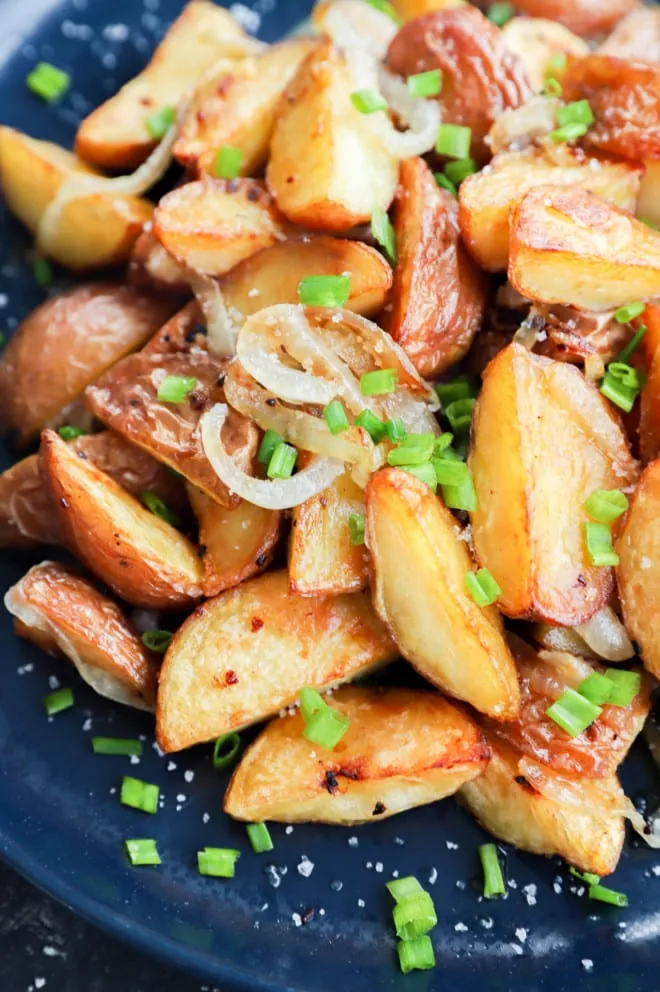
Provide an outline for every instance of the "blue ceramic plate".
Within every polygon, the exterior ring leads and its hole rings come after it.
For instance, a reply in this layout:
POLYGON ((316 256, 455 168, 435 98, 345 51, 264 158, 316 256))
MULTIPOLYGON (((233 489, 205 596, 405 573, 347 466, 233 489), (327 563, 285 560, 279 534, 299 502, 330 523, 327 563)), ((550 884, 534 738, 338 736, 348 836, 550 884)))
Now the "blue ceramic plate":
MULTIPOLYGON (((660 856, 629 843, 612 884, 630 896, 630 908, 619 912, 587 903, 561 863, 508 851, 505 860, 509 889, 506 900, 482 902, 477 848, 486 835, 452 800, 356 830, 318 827, 272 828, 275 851, 258 857, 250 851, 243 829, 221 813, 225 778, 212 771, 207 748, 167 758, 155 751, 151 719, 105 703, 80 684, 70 670, 16 640, 5 611, 0 613, 2 688, 0 696, 0 853, 37 885, 121 938, 223 986, 275 992, 316 992, 392 990, 530 990, 597 989, 601 992, 651 992, 658 989, 656 940, 660 930, 660 856), (402 977, 396 965, 390 902, 383 883, 395 872, 418 875, 434 896, 440 922, 433 935, 438 959, 437 971, 402 977), (116 791, 124 772, 160 784, 165 805, 154 818, 120 806, 116 791), (243 851, 234 882, 221 882, 199 877, 194 853, 204 846, 236 846, 243 851), (146 754, 135 767, 126 759, 92 755, 89 734, 145 736, 146 754), (153 835, 163 856, 162 868, 131 869, 124 860, 123 839, 153 835), (77 707, 48 721, 41 700, 56 680, 75 687, 77 707), (313 908, 313 919, 301 927, 294 923, 313 908)), ((176 0, 5 0, 0 3, 0 85, 4 96, 0 120, 36 135, 70 145, 79 119, 139 70, 181 4, 176 0), (42 57, 70 71, 74 88, 56 108, 41 103, 24 88, 26 72, 42 57)), ((10 331, 42 298, 25 263, 29 240, 16 224, 3 215, 0 243, 0 325, 10 331)), ((311 4, 289 0, 257 0, 234 8, 266 40, 288 33, 308 12, 311 4)), ((641 749, 630 758, 622 776, 630 794, 657 804, 655 771, 641 749)), ((2 592, 36 559, 4 554, 0 563, 2 592)), ((10 464, 10 452, 0 449, 0 469, 10 464)))

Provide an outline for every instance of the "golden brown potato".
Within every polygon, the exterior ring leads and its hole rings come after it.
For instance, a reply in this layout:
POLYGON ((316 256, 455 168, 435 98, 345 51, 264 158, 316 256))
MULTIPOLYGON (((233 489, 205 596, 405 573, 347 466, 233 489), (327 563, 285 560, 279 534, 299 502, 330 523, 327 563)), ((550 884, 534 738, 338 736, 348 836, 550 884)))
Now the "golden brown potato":
POLYGON ((482 160, 489 158, 489 151, 483 141, 493 122, 505 109, 520 106, 532 96, 532 90, 521 61, 506 45, 501 31, 476 8, 468 5, 433 12, 406 23, 393 40, 388 53, 388 65, 395 73, 405 76, 439 68, 443 74, 443 86, 438 98, 441 104, 443 121, 470 127, 472 131, 472 154, 482 160))
MULTIPOLYGON (((90 411, 107 426, 173 469, 212 498, 225 506, 236 507, 239 501, 217 477, 204 453, 197 427, 204 412, 216 403, 223 401, 221 381, 228 363, 224 360, 215 358, 198 349, 162 354, 155 351, 130 356, 116 365, 86 390, 85 399, 90 411), (195 378, 197 384, 184 402, 175 404, 159 401, 157 397, 159 386, 168 375, 195 378)), ((258 431, 252 422, 232 410, 222 434, 225 445, 244 470, 249 470, 258 442, 258 431)))
POLYGON ((388 468, 373 475, 366 491, 366 534, 373 561, 373 598, 376 611, 389 628, 403 656, 427 679, 449 694, 500 720, 513 719, 518 711, 519 695, 515 664, 503 636, 501 620, 494 606, 480 609, 466 590, 463 578, 474 568, 466 546, 456 535, 457 524, 451 513, 425 484, 403 470, 388 468))
POLYGON ((541 147, 531 147, 521 151, 501 152, 483 171, 467 178, 459 188, 459 221, 463 238, 471 253, 480 265, 490 271, 506 271, 509 259, 509 218, 511 210, 527 192, 539 186, 576 187, 596 195, 630 213, 634 213, 643 173, 641 164, 599 160, 565 144, 554 144, 541 147))
POLYGON ((431 12, 441 10, 462 6, 466 3, 466 0, 392 0, 392 5, 403 21, 407 21, 431 12))
POLYGON ((512 212, 510 224, 510 252, 508 274, 511 285, 524 296, 540 302, 569 304, 578 308, 596 311, 614 309, 624 304, 658 295, 660 288, 660 234, 623 211, 582 190, 548 186, 530 190, 512 212))
POLYGON ((189 352, 193 350, 207 351, 206 335, 207 331, 201 308, 194 298, 167 321, 142 349, 142 354, 155 355, 171 355, 189 352))
MULTIPOLYGON (((541 17, 513 17, 502 27, 502 33, 508 48, 520 59, 532 88, 536 92, 541 92, 544 88, 549 66, 553 57, 558 54, 581 56, 588 54, 589 48, 585 41, 558 22, 541 17)), ((556 75, 556 71, 552 70, 551 75, 556 75)))
POLYGON ((329 696, 329 704, 350 719, 350 726, 334 751, 325 750, 303 738, 304 722, 301 713, 273 720, 247 750, 233 776, 224 801, 225 812, 242 821, 322 822, 337 825, 352 825, 386 818, 406 810, 445 798, 485 770, 489 753, 482 734, 469 717, 437 694, 406 689, 359 688, 346 686, 329 696))
POLYGON ((321 494, 303 503, 294 510, 289 553, 289 580, 291 591, 307 596, 343 594, 365 589, 369 584, 368 554, 363 546, 355 546, 350 542, 349 517, 355 513, 364 513, 364 493, 346 473, 337 479, 321 494))
POLYGON ((198 88, 184 115, 173 150, 174 156, 183 166, 214 175, 218 149, 227 146, 240 149, 242 156, 240 175, 253 175, 265 164, 275 121, 275 112, 283 91, 294 76, 302 62, 320 43, 317 38, 297 37, 272 45, 261 54, 238 62, 229 62, 204 85, 198 88))
MULTIPOLYGON (((133 245, 153 211, 153 205, 143 198, 106 192, 95 192, 71 199, 62 206, 55 234, 49 238, 48 252, 58 263, 75 270, 84 270, 120 264, 128 259, 133 245)), ((52 143, 37 140, 11 128, 0 126, 0 180, 7 207, 33 234, 37 234, 44 213, 62 185, 74 175, 99 175, 70 152, 52 143)))
POLYGON ((5 594, 5 606, 16 619, 16 633, 52 654, 65 656, 74 664, 82 679, 101 695, 114 701, 142 709, 153 709, 155 702, 158 665, 120 608, 110 599, 99 592, 90 582, 60 563, 44 562, 33 568, 5 594))
POLYGON ((154 112, 167 107, 176 108, 187 94, 222 57, 241 57, 245 54, 247 38, 238 24, 226 10, 207 0, 192 0, 183 10, 156 50, 146 68, 88 116, 79 127, 76 137, 76 151, 85 160, 104 168, 130 170, 141 163, 157 143, 147 129, 147 120, 154 112))
POLYGON ((660 12, 656 8, 639 5, 618 22, 611 33, 599 49, 599 53, 637 62, 660 63, 660 12))
POLYGON ((222 279, 221 286, 227 308, 245 318, 261 309, 277 304, 298 302, 297 285, 305 276, 350 274, 350 296, 344 307, 362 315, 371 316, 379 312, 385 303, 392 284, 392 271, 383 256, 374 249, 359 242, 320 235, 298 240, 279 242, 256 253, 236 267, 222 279))
POLYGON ((641 459, 645 463, 651 462, 660 455, 660 344, 660 307, 648 304, 642 318, 647 329, 644 341, 646 356, 647 377, 642 389, 640 401, 639 446, 641 459))
POLYGON ((200 605, 178 631, 166 654, 161 675, 157 712, 157 739, 165 751, 179 750, 258 722, 295 702, 302 687, 309 686, 321 689, 336 686, 394 658, 398 652, 371 607, 368 594, 358 593, 349 596, 304 598, 290 593, 286 570, 259 576, 200 605))
POLYGON ((514 342, 492 360, 483 377, 483 387, 474 411, 469 461, 477 496, 477 509, 471 515, 473 544, 481 565, 489 569, 502 591, 497 604, 506 615, 519 618, 540 618, 566 627, 584 622, 606 604, 613 590, 612 569, 590 565, 584 535, 584 502, 595 490, 620 488, 628 491, 637 478, 637 463, 632 459, 622 427, 608 403, 574 366, 532 354, 514 342))
POLYGON ((58 525, 65 543, 73 553, 120 597, 131 604, 149 609, 184 608, 202 597, 203 570, 195 547, 175 528, 151 512, 140 502, 88 461, 82 460, 54 431, 45 431, 41 437, 40 468, 56 513, 58 525))
POLYGON ((553 21, 557 21, 579 36, 588 37, 610 30, 618 21, 637 5, 638 0, 516 0, 515 6, 519 12, 530 17, 542 17, 553 21))
POLYGON ((395 194, 399 163, 384 149, 380 140, 353 106, 350 97, 353 87, 348 69, 341 55, 328 42, 321 45, 308 56, 287 88, 279 105, 267 172, 268 186, 280 210, 292 221, 310 228, 331 231, 344 231, 368 221, 376 208, 387 210, 395 194))
POLYGON ((145 230, 136 241, 131 254, 128 270, 128 280, 133 285, 149 289, 184 295, 190 295, 190 288, 185 267, 179 264, 160 243, 151 230, 145 230))
POLYGON ((26 318, 9 341, 0 358, 0 424, 4 430, 11 431, 18 445, 25 446, 66 407, 82 394, 86 386, 127 354, 140 348, 171 315, 174 308, 171 301, 125 285, 106 283, 89 283, 75 288, 43 303, 26 318))
MULTIPOLYGON (((529 311, 528 320, 538 336, 533 351, 559 361, 565 361, 584 366, 586 372, 590 361, 600 361, 602 367, 604 363, 614 360, 631 337, 630 328, 614 320, 614 312, 610 310, 596 313, 559 305, 534 304, 529 311)), ((601 376, 591 376, 591 382, 601 376)))
POLYGON ((438 186, 429 168, 420 157, 402 162, 393 219, 398 257, 394 273, 391 307, 386 319, 386 327, 408 355, 418 372, 423 376, 436 377, 464 357, 481 326, 487 301, 488 289, 485 278, 466 252, 460 240, 456 202, 452 195, 438 186))
POLYGON ((244 500, 234 509, 224 507, 193 486, 188 486, 189 498, 199 525, 199 550, 204 569, 204 596, 212 597, 239 584, 264 570, 270 562, 281 533, 282 515, 279 511, 263 509, 244 500))
MULTIPOLYGON (((625 800, 616 776, 606 782, 572 778, 571 783, 578 792, 582 805, 562 803, 555 798, 541 793, 519 773, 518 752, 493 737, 488 740, 491 751, 491 758, 483 774, 460 789, 459 797, 487 830, 502 840, 526 851, 549 856, 558 855, 581 871, 594 873, 600 877, 610 874, 616 867, 624 841, 624 818, 611 808, 625 800)), ((545 775, 548 781, 556 780, 559 791, 563 783, 562 777, 546 768, 545 775)))

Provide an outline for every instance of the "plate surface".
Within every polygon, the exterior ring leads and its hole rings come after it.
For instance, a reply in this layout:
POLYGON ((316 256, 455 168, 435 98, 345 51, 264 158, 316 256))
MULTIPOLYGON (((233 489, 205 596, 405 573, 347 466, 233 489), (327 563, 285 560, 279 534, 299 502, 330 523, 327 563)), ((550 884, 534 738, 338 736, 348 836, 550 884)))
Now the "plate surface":
MULTIPOLYGON (((452 800, 357 830, 273 826, 275 850, 269 855, 252 855, 243 828, 224 817, 221 806, 225 780, 212 771, 207 748, 168 758, 156 753, 150 719, 102 702, 78 682, 71 671, 15 639, 7 613, 0 612, 2 691, 0 698, 0 853, 32 881, 119 937, 224 986, 271 992, 316 992, 394 990, 418 992, 597 989, 601 992, 651 992, 659 987, 656 956, 660 922, 660 855, 629 842, 612 884, 630 894, 630 909, 615 912, 584 901, 564 865, 511 851, 505 857, 509 889, 507 899, 490 903, 480 900, 477 848, 486 835, 452 800), (438 961, 437 971, 404 977, 397 973, 390 922, 391 905, 383 883, 395 872, 418 875, 434 896, 440 922, 433 935, 438 961), (155 818, 121 807, 115 792, 125 772, 159 783, 165 803, 155 818), (195 869, 195 851, 205 846, 238 846, 243 852, 234 882, 201 879, 195 869), (89 733, 146 737, 146 754, 135 767, 125 759, 93 756, 89 733), (156 837, 164 862, 160 869, 130 869, 124 860, 123 839, 143 836, 156 837), (75 687, 76 707, 48 722, 41 701, 55 679, 75 687), (297 928, 293 915, 315 909, 313 921, 297 928)), ((0 120, 37 136, 69 144, 79 119, 139 69, 181 4, 175 0, 74 0, 54 5, 52 0, 3 0, 0 4, 0 120), (72 72, 73 88, 57 108, 42 104, 25 90, 24 77, 36 60, 44 58, 72 72)), ((0 248, 0 325, 9 330, 42 299, 25 262, 30 240, 11 219, 2 214, 0 248)), ((312 4, 290 0, 258 0, 234 7, 268 41, 290 31, 312 4)), ((647 796, 652 809, 658 802, 656 772, 640 748, 624 768, 623 781, 633 798, 647 796)), ((0 561, 0 588, 4 592, 37 558, 3 554, 0 561)), ((0 469, 11 463, 10 451, 0 448, 0 469)))

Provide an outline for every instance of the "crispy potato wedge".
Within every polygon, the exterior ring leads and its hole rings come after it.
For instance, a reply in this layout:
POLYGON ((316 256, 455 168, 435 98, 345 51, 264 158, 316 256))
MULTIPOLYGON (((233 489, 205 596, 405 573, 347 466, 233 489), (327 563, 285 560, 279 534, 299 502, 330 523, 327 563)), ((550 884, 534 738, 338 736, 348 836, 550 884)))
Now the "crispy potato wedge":
POLYGON ((329 703, 351 720, 347 732, 333 751, 321 749, 303 738, 304 722, 300 712, 273 720, 246 752, 232 778, 224 800, 225 813, 244 821, 322 822, 337 825, 352 825, 386 818, 408 809, 434 802, 456 792, 461 785, 479 775, 487 765, 489 753, 482 734, 469 717, 438 694, 405 689, 360 688, 347 685, 329 696, 329 703))
POLYGON ((508 277, 515 289, 527 298, 546 303, 562 303, 593 311, 614 309, 624 304, 658 295, 660 291, 660 234, 620 209, 582 190, 547 186, 530 190, 512 211, 510 225, 510 251, 508 277))
POLYGON ((236 62, 229 62, 204 85, 198 88, 184 115, 173 150, 174 157, 185 167, 213 175, 218 149, 224 146, 238 148, 242 152, 241 175, 248 176, 254 174, 265 164, 274 127, 277 106, 284 90, 296 73, 301 63, 320 43, 319 39, 298 36, 266 48, 262 54, 236 62))
POLYGON ((628 212, 634 214, 644 167, 639 163, 611 162, 594 158, 566 144, 554 144, 541 147, 531 147, 521 151, 500 152, 482 171, 467 178, 459 188, 459 223, 464 241, 477 262, 488 271, 506 271, 509 259, 509 217, 512 209, 527 192, 539 186, 578 188, 594 194, 628 212))
MULTIPOLYGON (((612 810, 612 805, 625 800, 616 776, 606 782, 573 778, 572 785, 579 788, 582 805, 562 803, 555 798, 540 792, 519 773, 519 754, 511 747, 491 736, 487 739, 491 750, 491 758, 483 774, 460 788, 459 798, 476 817, 484 828, 500 839, 523 850, 548 856, 558 855, 581 871, 594 873, 601 877, 614 871, 622 849, 625 833, 623 816, 612 810)), ((547 781, 557 781, 559 792, 564 778, 548 769, 545 774, 547 781)))
POLYGON ((263 308, 280 303, 298 303, 297 287, 302 278, 311 273, 322 275, 339 275, 350 272, 350 295, 345 308, 368 317, 378 313, 386 302, 392 283, 392 272, 386 260, 377 250, 358 242, 320 235, 298 240, 279 242, 256 253, 236 267, 222 279, 221 286, 227 307, 234 313, 238 322, 263 308))
POLYGON ((146 650, 140 638, 121 609, 87 580, 71 569, 59 563, 46 561, 34 567, 6 593, 4 601, 6 608, 16 619, 16 633, 50 653, 67 657, 75 666, 82 679, 101 695, 114 701, 141 709, 154 710, 158 667, 155 657, 146 650))
POLYGON ((482 323, 487 302, 488 286, 484 276, 468 255, 460 239, 456 199, 437 185, 430 169, 421 158, 407 159, 401 164, 400 181, 393 215, 398 257, 395 269, 391 305, 386 320, 387 329, 408 355, 418 372, 423 376, 436 377, 464 357, 482 323))
POLYGON ((506 45, 501 31, 475 7, 466 5, 433 12, 409 21, 398 33, 389 48, 388 65, 396 73, 405 76, 439 68, 443 74, 443 86, 438 98, 442 106, 443 121, 468 126, 472 129, 472 154, 484 161, 491 155, 483 140, 495 119, 506 109, 524 104, 533 94, 522 63, 506 45))
POLYGON ((288 561, 290 589, 294 592, 307 596, 344 594, 367 588, 369 581, 368 555, 364 547, 351 545, 348 519, 352 513, 364 513, 364 493, 346 473, 337 479, 321 494, 303 503, 294 510, 288 561))
POLYGON ((574 366, 533 354, 514 342, 496 356, 484 372, 482 389, 474 411, 469 461, 477 496, 477 509, 471 515, 473 545, 481 565, 489 569, 502 591, 497 606, 510 617, 535 618, 568 627, 583 623, 606 604, 613 590, 612 569, 590 565, 584 537, 584 502, 596 489, 628 489, 636 482, 638 466, 630 454, 626 437, 610 405, 574 366))
POLYGON ((191 0, 174 22, 144 70, 119 90, 115 95, 95 109, 81 124, 76 135, 75 149, 83 159, 103 168, 131 170, 144 160, 157 143, 147 128, 147 120, 153 112, 169 106, 176 107, 201 78, 222 58, 242 58, 246 53, 247 37, 239 25, 226 10, 207 0, 191 0))
POLYGON ((176 188, 162 197, 154 214, 154 233, 162 245, 176 261, 197 271, 213 276, 220 276, 248 257, 284 237, 284 228, 268 194, 259 181, 248 179, 222 180, 205 177, 200 180, 176 188))
MULTIPOLYGON (((132 248, 144 225, 152 216, 153 204, 139 197, 106 192, 96 192, 68 200, 61 209, 56 234, 49 239, 48 252, 58 263, 75 270, 86 270, 120 264, 129 258, 132 248)), ((95 171, 70 152, 52 143, 34 139, 9 127, 0 127, 0 180, 5 201, 9 209, 33 234, 37 234, 42 217, 61 186, 74 175, 98 175, 95 171)))
POLYGON ((558 54, 570 55, 580 57, 589 53, 589 48, 586 42, 560 23, 541 17, 513 17, 502 27, 502 33, 508 48, 520 59, 532 88, 536 92, 541 92, 544 88, 549 65, 553 57, 558 54))
POLYGON ((202 597, 203 569, 195 547, 179 531, 151 512, 107 475, 87 461, 82 460, 54 431, 44 431, 39 455, 40 467, 56 513, 58 525, 65 543, 76 556, 120 597, 133 605, 149 609, 184 608, 202 597))
POLYGON ((25 446, 66 407, 80 397, 86 386, 127 354, 140 348, 172 314, 174 306, 170 300, 125 285, 109 283, 89 283, 75 288, 43 303, 26 318, 9 341, 0 358, 0 424, 5 431, 11 431, 19 447, 25 446))
POLYGON ((558 22, 579 36, 588 37, 608 31, 622 18, 637 5, 637 0, 516 0, 515 6, 520 13, 533 18, 541 17, 558 22))
POLYGON ((373 474, 366 491, 366 535, 373 562, 373 601, 377 613, 388 627, 402 654, 424 677, 449 694, 500 720, 513 719, 519 710, 519 694, 515 664, 503 636, 501 620, 495 607, 479 608, 465 588, 464 577, 473 567, 466 545, 456 537, 456 519, 425 484, 403 470, 388 468, 373 474))
POLYGON ((637 62, 660 63, 660 11, 652 7, 641 5, 634 9, 618 22, 611 33, 599 48, 599 53, 637 62))
POLYGON ((198 489, 188 485, 189 498, 199 525, 199 549, 204 569, 203 591, 206 597, 212 597, 262 572, 270 563, 281 532, 282 512, 264 509, 243 500, 233 509, 228 509, 211 499, 198 489))
POLYGON ((190 288, 185 268, 178 263, 161 244, 151 230, 145 230, 136 241, 131 254, 128 270, 128 279, 131 284, 139 287, 183 295, 190 295, 190 288))
MULTIPOLYGON (((110 370, 86 390, 85 397, 88 409, 107 426, 173 469, 216 501, 228 507, 237 507, 240 498, 231 494, 215 474, 203 450, 197 427, 202 416, 209 407, 224 399, 219 382, 227 366, 227 361, 212 357, 205 351, 198 349, 161 355, 156 351, 129 356, 110 370), (195 378, 197 385, 182 404, 160 402, 157 397, 159 385, 168 375, 195 378)), ((251 421, 232 410, 222 434, 224 443, 244 470, 249 470, 258 442, 259 432, 251 421)))
POLYGON ((368 594, 358 593, 349 596, 304 598, 290 593, 286 570, 261 575, 200 605, 177 632, 166 654, 160 680, 157 711, 157 739, 165 751, 176 751, 258 722, 295 702, 302 687, 327 688, 338 685, 395 658, 398 651, 373 611, 368 594))
POLYGON ((351 77, 343 57, 327 42, 315 49, 304 61, 281 99, 271 143, 266 181, 278 207, 289 220, 313 229, 344 231, 368 221, 376 208, 388 209, 395 192, 398 174, 398 161, 391 156, 351 102, 351 77))

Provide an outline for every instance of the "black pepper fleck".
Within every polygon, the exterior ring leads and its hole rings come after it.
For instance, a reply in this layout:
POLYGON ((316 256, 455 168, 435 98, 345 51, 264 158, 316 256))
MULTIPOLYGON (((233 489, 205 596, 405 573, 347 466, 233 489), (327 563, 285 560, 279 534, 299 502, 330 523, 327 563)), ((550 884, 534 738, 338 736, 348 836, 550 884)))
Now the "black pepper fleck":
POLYGON ((386 806, 382 802, 378 801, 375 805, 371 815, 375 816, 380 815, 386 811, 386 806))

